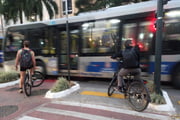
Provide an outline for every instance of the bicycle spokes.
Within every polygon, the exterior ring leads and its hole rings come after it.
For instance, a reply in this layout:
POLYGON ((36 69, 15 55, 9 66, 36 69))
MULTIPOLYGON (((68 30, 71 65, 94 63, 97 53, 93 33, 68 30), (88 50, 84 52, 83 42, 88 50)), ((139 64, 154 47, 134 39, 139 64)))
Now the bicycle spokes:
POLYGON ((149 103, 149 95, 147 90, 145 86, 140 82, 133 82, 129 87, 128 91, 128 95, 129 101, 133 109, 137 111, 142 111, 147 108, 147 106, 149 103))

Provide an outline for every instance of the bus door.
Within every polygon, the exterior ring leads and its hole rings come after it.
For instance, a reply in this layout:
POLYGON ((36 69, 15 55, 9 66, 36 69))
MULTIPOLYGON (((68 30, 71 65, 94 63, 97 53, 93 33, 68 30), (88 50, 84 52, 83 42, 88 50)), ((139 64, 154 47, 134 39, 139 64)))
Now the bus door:
POLYGON ((69 41, 70 49, 69 47, 70 52, 70 56, 69 57, 70 61, 68 64, 68 55, 67 57, 68 51, 68 44, 66 28, 65 26, 60 26, 56 29, 58 29, 57 36, 58 34, 57 45, 58 61, 58 65, 59 71, 61 75, 67 75, 68 65, 69 63, 70 65, 71 75, 77 75, 78 73, 77 68, 78 70, 78 66, 79 48, 78 44, 79 45, 78 41, 79 39, 79 31, 78 27, 74 26, 69 26, 69 41))

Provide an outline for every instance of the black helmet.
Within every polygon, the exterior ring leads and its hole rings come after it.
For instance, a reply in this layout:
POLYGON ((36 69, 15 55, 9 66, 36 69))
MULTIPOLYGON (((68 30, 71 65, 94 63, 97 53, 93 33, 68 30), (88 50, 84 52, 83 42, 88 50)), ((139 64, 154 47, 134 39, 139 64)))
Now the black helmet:
POLYGON ((132 41, 133 40, 126 40, 124 44, 125 47, 128 48, 126 47, 131 47, 132 41))

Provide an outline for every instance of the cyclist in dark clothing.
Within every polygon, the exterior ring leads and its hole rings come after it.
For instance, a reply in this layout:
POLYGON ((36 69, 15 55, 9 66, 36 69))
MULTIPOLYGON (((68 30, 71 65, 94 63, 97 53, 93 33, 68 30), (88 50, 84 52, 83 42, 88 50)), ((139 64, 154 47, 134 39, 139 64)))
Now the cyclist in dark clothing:
POLYGON ((134 79, 137 80, 141 79, 140 78, 141 71, 140 66, 140 58, 139 47, 137 46, 133 47, 132 44, 132 40, 126 40, 124 46, 125 44, 125 49, 124 51, 120 51, 120 52, 116 54, 111 57, 112 58, 114 59, 118 57, 121 58, 122 58, 123 61, 122 66, 118 73, 118 79, 117 77, 118 83, 117 90, 121 91, 122 89, 122 82, 123 76, 125 76, 129 74, 130 73, 135 73, 134 79))

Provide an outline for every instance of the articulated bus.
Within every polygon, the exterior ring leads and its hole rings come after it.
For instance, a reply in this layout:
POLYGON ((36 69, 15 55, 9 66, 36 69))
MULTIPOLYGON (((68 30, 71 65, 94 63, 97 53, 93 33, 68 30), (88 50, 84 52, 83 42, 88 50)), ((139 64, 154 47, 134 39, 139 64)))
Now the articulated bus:
MULTIPOLYGON (((36 22, 18 25, 9 26, 7 29, 4 43, 4 66, 5 70, 10 70, 14 69, 14 62, 17 50, 21 48, 23 40, 29 40, 31 49, 35 51, 37 64, 37 68, 47 75, 59 75, 66 76, 68 72, 67 53, 67 46, 70 45, 70 76, 86 77, 111 78, 114 72, 117 68, 117 61, 111 59, 110 56, 121 49, 123 49, 123 44, 125 40, 130 39, 139 46, 141 53, 141 63, 143 76, 149 76, 154 72, 155 54, 155 37, 156 29, 154 28, 155 16, 155 12, 157 9, 157 1, 148 1, 139 3, 126 5, 105 9, 100 11, 84 13, 73 17, 55 19, 47 21, 36 22), (66 24, 68 19, 69 33, 69 43, 67 40, 66 24)), ((164 20, 165 20, 163 36, 163 45, 161 69, 161 75, 162 81, 172 81, 176 88, 180 88, 180 0, 173 0, 168 2, 168 4, 164 6, 165 12, 164 20)))

